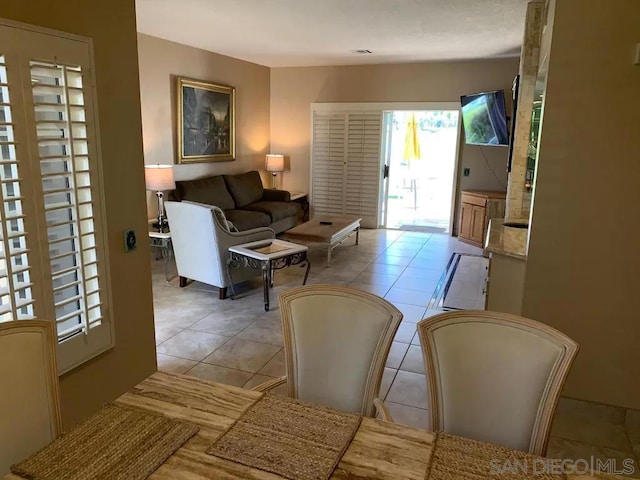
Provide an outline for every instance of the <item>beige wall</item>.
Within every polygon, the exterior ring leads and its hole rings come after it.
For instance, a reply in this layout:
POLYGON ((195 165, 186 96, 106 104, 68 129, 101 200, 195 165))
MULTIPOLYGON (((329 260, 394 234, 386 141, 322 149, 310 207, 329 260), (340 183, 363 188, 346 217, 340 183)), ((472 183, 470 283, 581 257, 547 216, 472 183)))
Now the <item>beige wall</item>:
MULTIPOLYGON (((270 87, 269 68, 255 64, 143 34, 138 34, 138 49, 140 69, 140 92, 142 112, 145 164, 159 163, 164 164, 177 163, 176 116, 176 76, 182 76, 235 87, 236 91, 236 161, 175 165, 174 170, 176 179, 182 180, 223 173, 235 173, 264 168, 265 157, 269 144, 269 91, 270 87)), ((150 215, 155 215, 155 197, 150 191, 148 195, 150 215)))
POLYGON ((149 247, 146 241, 146 219, 136 38, 136 24, 133 0, 119 0, 84 2, 53 2, 46 0, 13 0, 3 3, 1 14, 4 18, 92 37, 94 42, 96 76, 105 191, 106 215, 110 256, 110 270, 116 345, 113 349, 61 377, 61 398, 65 429, 95 410, 105 402, 115 398, 156 370, 149 247), (139 236, 138 249, 131 253, 123 253, 123 230, 135 227, 139 236))
POLYGON ((640 37, 637 0, 558 0, 554 21, 543 124, 536 183, 523 308, 524 315, 543 321, 573 337, 582 347, 566 385, 565 394, 574 397, 640 409, 640 296, 638 292, 640 269, 640 232, 638 190, 640 174, 640 66, 633 65, 633 50, 640 37))
MULTIPOLYGON (((317 102, 431 102, 460 101, 460 95, 495 89, 505 89, 509 112, 511 107, 511 84, 518 71, 518 58, 504 60, 465 62, 405 64, 355 66, 275 68, 271 69, 271 150, 289 156, 289 166, 283 177, 284 185, 287 189, 308 191, 310 170, 310 103, 317 102)), ((460 188, 498 190, 506 190, 507 180, 506 168, 507 158, 507 147, 482 147, 461 145, 461 167, 471 167, 471 176, 461 178, 460 188)))

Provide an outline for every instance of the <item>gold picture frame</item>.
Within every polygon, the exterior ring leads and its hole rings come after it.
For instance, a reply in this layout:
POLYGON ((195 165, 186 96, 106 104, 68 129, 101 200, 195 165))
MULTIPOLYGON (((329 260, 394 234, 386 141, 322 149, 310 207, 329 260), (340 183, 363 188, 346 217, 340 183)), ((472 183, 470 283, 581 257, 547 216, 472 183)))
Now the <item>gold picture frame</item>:
POLYGON ((229 161, 235 160, 235 88, 182 77, 177 77, 177 94, 178 164, 204 162, 229 161))

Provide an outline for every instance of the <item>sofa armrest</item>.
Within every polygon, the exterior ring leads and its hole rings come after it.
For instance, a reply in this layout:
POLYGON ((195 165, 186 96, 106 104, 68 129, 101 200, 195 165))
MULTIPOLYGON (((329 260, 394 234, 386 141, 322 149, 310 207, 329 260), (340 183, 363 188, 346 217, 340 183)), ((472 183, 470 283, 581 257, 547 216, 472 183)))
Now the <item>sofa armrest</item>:
POLYGON ((274 189, 264 189, 262 201, 290 201, 290 196, 291 196, 289 191, 274 189))

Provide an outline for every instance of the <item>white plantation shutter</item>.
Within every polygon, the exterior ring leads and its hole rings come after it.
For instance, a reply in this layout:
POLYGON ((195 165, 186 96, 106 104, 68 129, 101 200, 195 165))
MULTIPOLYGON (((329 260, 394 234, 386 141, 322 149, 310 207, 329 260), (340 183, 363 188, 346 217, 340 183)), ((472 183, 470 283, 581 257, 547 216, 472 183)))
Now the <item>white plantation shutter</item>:
POLYGON ((25 216, 23 209, 23 196, 19 171, 19 160, 16 147, 15 126, 12 110, 12 99, 10 95, 6 64, 4 55, 0 55, 0 184, 0 202, 2 206, 0 213, 0 322, 18 319, 34 319, 34 299, 32 294, 31 269, 26 237, 25 216))
POLYGON ((311 187, 311 205, 316 215, 330 214, 356 216, 362 217, 362 226, 375 228, 378 224, 381 165, 380 153, 382 111, 359 112, 329 111, 313 111, 311 187))
POLYGON ((14 109, 24 113, 19 120, 0 128, 12 150, 3 150, 1 179, 3 186, 0 198, 5 206, 3 213, 7 216, 1 232, 3 238, 2 253, 9 251, 15 258, 6 268, 7 288, 14 294, 6 300, 15 299, 13 305, 6 303, 2 288, 5 270, 0 271, 0 321, 39 318, 56 322, 59 343, 58 362, 61 371, 66 371, 113 346, 112 323, 109 318, 109 300, 105 232, 102 218, 100 165, 92 73, 91 45, 89 40, 76 37, 68 38, 53 34, 25 30, 14 26, 0 25, 0 48, 16 45, 4 66, 10 93, 15 92, 14 109), (10 131, 22 139, 11 146, 8 142, 10 131), (15 166, 15 170, 7 170, 7 166, 15 166))
POLYGON ((369 112, 365 113, 347 113, 347 137, 346 190, 345 215, 362 216, 362 224, 366 226, 376 226, 378 216, 380 176, 381 112, 369 112))
POLYGON ((311 203, 315 214, 326 215, 339 215, 343 213, 343 204, 345 184, 344 179, 345 175, 344 166, 346 161, 345 154, 346 123, 344 114, 334 113, 314 112, 313 122, 312 191, 311 203))

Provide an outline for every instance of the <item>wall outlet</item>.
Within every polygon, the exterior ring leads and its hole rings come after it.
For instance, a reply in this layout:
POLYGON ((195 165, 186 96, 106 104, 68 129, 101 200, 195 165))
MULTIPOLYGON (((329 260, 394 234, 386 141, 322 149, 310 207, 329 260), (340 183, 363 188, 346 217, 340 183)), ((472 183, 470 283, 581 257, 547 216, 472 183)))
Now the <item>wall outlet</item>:
POLYGON ((463 171, 463 176, 465 177, 469 177, 470 175, 470 168, 464 168, 463 171))
POLYGON ((135 230, 131 229, 132 230, 125 230, 124 233, 124 242, 125 252, 130 252, 136 250, 136 242, 137 244, 136 234, 135 230))

